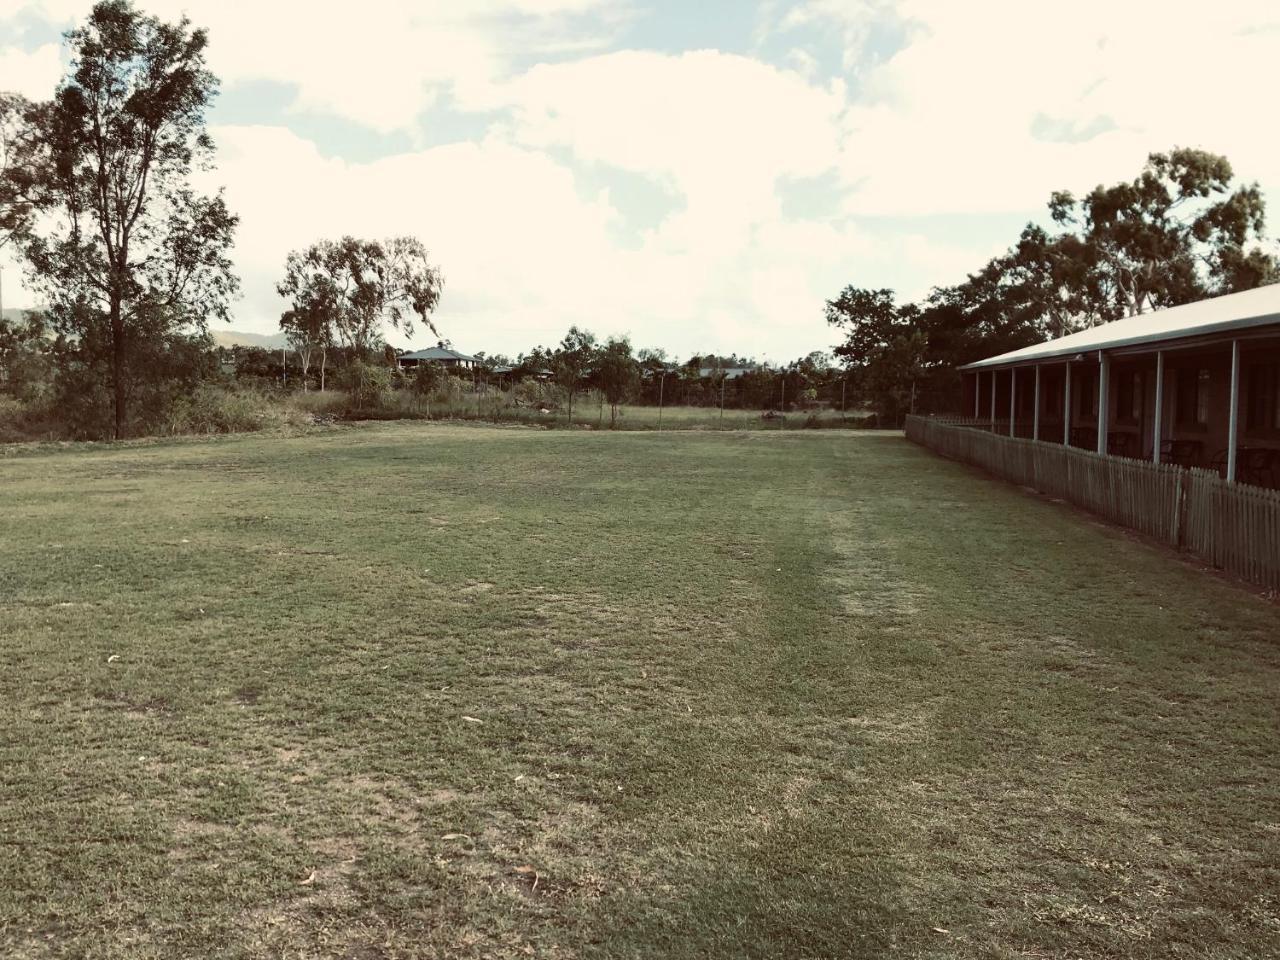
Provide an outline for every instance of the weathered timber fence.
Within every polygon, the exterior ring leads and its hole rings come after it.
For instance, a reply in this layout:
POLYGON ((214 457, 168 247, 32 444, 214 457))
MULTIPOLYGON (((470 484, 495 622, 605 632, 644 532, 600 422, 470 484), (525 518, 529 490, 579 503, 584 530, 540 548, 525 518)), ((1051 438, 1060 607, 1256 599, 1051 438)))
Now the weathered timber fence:
POLYGON ((1228 484, 1215 473, 1094 453, 1057 444, 1002 436, 980 423, 909 416, 906 422, 907 438, 942 455, 978 466, 1000 477, 1062 499, 1118 523, 1194 553, 1219 568, 1264 587, 1280 590, 1280 492, 1241 484, 1228 484))
POLYGON ((1273 590, 1280 590, 1280 492, 1238 483, 1229 484, 1215 472, 1192 468, 1186 506, 1186 547, 1207 561, 1242 578, 1273 590))

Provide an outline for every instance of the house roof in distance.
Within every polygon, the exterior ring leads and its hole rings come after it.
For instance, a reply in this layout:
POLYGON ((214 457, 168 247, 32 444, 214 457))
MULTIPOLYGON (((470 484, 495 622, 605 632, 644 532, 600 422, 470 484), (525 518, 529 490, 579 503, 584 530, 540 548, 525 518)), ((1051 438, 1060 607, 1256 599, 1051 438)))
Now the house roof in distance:
POLYGON ((1280 283, 1225 295, 1110 322, 1053 340, 971 363, 960 369, 971 370, 1030 363, 1096 351, 1168 341, 1280 324, 1280 283))
POLYGON ((476 358, 462 353, 442 344, 438 344, 433 347, 401 355, 401 359, 433 361, 451 360, 477 362, 476 358))

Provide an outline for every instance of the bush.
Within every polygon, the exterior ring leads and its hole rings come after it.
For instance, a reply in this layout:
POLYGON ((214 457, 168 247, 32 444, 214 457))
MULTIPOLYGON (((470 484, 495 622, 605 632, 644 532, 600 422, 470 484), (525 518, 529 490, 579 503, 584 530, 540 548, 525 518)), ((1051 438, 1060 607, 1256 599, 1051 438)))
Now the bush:
POLYGON ((281 426, 310 419, 262 392, 250 389, 229 389, 209 384, 200 385, 190 396, 180 398, 171 405, 164 422, 157 432, 167 435, 195 434, 200 435, 254 431, 269 427, 281 426))
POLYGON ((351 409, 357 411, 379 412, 388 406, 392 398, 393 390, 393 372, 389 367, 357 361, 350 364, 343 373, 343 386, 347 393, 351 409))
POLYGON ((0 443, 10 443, 52 438, 58 435, 56 425, 51 421, 47 404, 27 401, 5 394, 0 394, 0 443))

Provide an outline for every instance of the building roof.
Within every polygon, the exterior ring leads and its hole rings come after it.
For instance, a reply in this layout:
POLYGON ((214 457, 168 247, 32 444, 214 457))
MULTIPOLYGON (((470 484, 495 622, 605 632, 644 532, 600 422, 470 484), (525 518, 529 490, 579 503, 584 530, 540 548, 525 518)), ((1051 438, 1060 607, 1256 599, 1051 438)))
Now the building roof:
POLYGON ((456 351, 451 348, 438 345, 426 349, 401 355, 400 359, 432 361, 454 360, 476 362, 474 357, 456 351))
POLYGON ((699 376, 702 378, 719 378, 722 374, 724 379, 729 380, 735 380, 740 378, 751 371, 751 368, 741 367, 727 367, 723 368, 715 367, 704 367, 699 369, 699 376))
POLYGON ((1280 283, 1118 320, 1049 341, 975 362, 960 368, 968 370, 1035 362, 1098 351, 1230 332, 1280 323, 1280 283))

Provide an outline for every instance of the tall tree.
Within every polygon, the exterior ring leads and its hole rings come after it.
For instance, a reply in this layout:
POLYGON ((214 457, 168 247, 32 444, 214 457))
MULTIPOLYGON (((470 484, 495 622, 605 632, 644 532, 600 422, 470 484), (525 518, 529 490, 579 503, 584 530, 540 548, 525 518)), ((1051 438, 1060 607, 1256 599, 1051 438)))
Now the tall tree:
POLYGON ((594 362, 596 353, 596 337, 590 332, 573 325, 551 356, 551 366, 556 382, 566 391, 568 406, 568 424, 572 425, 572 415, 574 398, 581 385, 585 375, 594 362))
POLYGON ((156 348, 188 330, 206 336, 209 318, 227 319, 227 304, 239 288, 228 255, 236 222, 221 196, 202 196, 189 184, 194 169, 210 166, 214 146, 205 128, 205 112, 218 87, 205 64, 207 35, 184 19, 173 25, 141 13, 127 0, 103 0, 94 6, 85 25, 65 34, 71 50, 71 69, 51 102, 28 111, 35 127, 29 162, 43 169, 24 172, 27 182, 40 182, 39 210, 24 244, 34 282, 47 301, 49 317, 57 330, 77 345, 80 361, 89 371, 105 363, 110 385, 114 437, 127 431, 127 404, 133 385, 151 375, 150 367, 165 354, 156 348))
POLYGON ((329 315, 322 305, 311 302, 305 302, 284 312, 280 319, 280 326, 290 346, 297 355, 302 371, 303 391, 307 391, 309 372, 313 358, 318 351, 320 363, 319 380, 321 391, 325 391, 328 350, 333 344, 333 332, 329 315))
POLYGON ((611 410, 610 429, 616 427, 618 408, 632 392, 638 383, 640 369, 629 340, 624 338, 610 338, 599 352, 597 366, 597 379, 611 410))
POLYGON ((412 336, 414 319, 424 322, 434 334, 439 335, 430 317, 444 288, 441 270, 430 263, 425 246, 414 237, 396 237, 380 243, 346 236, 337 241, 321 241, 302 251, 291 252, 286 259, 285 278, 277 285, 278 294, 292 301, 293 311, 316 312, 325 319, 334 340, 365 360, 387 326, 412 336))
POLYGON ((1052 195, 1049 207, 1054 222, 1079 240, 1077 293, 1092 308, 1081 312, 1085 319, 1109 320, 1250 288, 1280 279, 1276 259, 1257 247, 1265 226, 1265 202, 1257 183, 1233 186, 1234 169, 1225 157, 1197 149, 1176 148, 1167 153, 1152 153, 1143 171, 1132 181, 1096 188, 1079 200, 1064 190, 1052 195))

